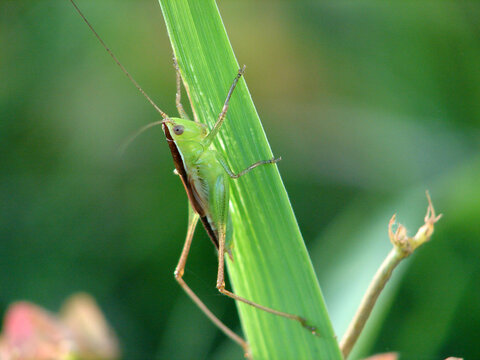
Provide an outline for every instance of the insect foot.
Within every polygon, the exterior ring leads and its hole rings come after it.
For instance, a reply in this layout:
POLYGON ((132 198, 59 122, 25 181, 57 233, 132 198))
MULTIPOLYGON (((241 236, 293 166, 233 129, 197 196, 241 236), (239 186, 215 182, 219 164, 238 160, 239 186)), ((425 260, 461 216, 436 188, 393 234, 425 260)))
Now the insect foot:
POLYGON ((245 359, 252 360, 253 360, 249 346, 247 345, 246 349, 245 347, 244 350, 244 355, 245 359))
POLYGON ((245 72, 246 66, 247 65, 243 65, 243 67, 239 69, 238 73, 238 77, 242 76, 245 72))
POLYGON ((303 327, 316 336, 321 336, 317 329, 318 328, 307 323, 307 320, 301 317, 298 317, 297 319, 303 327))

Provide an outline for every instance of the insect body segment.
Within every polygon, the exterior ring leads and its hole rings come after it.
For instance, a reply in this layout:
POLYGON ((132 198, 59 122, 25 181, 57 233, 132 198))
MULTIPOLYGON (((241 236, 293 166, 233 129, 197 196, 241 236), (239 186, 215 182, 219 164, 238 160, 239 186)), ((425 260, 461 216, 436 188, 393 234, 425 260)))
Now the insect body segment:
POLYGON ((163 121, 163 128, 173 156, 177 172, 181 178, 193 208, 199 215, 217 249, 218 247, 219 230, 222 234, 226 233, 226 224, 222 219, 227 219, 228 213, 229 191, 228 176, 221 164, 217 161, 218 155, 214 149, 207 148, 202 141, 207 135, 205 126, 189 120, 173 118, 163 121))

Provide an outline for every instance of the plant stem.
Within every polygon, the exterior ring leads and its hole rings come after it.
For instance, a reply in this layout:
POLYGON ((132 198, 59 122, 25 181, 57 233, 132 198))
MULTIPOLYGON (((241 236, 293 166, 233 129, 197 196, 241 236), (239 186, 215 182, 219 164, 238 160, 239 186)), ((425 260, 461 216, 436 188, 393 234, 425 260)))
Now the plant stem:
POLYGON ((365 294, 357 311, 340 343, 340 348, 345 359, 348 357, 352 349, 359 337, 366 323, 381 292, 390 278, 394 270, 404 257, 394 248, 389 253, 374 276, 365 294))
POLYGON ((347 358, 360 335, 384 286, 390 278, 393 271, 401 261, 409 256, 420 246, 429 241, 434 231, 434 225, 442 216, 441 214, 437 216, 434 209, 428 190, 426 193, 428 204, 427 211, 424 219, 424 223, 413 237, 407 236, 407 231, 404 225, 399 225, 396 232, 392 231, 395 223, 396 215, 393 215, 389 223, 388 230, 389 235, 393 248, 387 256, 377 271, 366 292, 357 311, 340 343, 340 348, 345 359, 347 358))

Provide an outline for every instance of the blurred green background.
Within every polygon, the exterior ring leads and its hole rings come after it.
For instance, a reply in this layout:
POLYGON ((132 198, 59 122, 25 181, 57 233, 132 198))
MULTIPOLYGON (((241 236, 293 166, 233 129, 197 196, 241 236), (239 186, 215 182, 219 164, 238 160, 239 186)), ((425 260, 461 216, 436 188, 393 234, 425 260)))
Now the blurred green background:
MULTIPOLYGON (((476 2, 411 1, 379 2, 247 1, 220 1, 218 5, 239 63, 247 65, 246 79, 275 154, 285 159, 278 165, 316 269, 337 334, 342 335, 370 279, 388 251, 387 222, 394 212, 412 235, 421 224, 427 204, 424 191, 429 188, 437 210, 444 214, 431 241, 400 266, 390 283, 352 358, 385 351, 399 351, 404 359, 441 359, 453 355, 473 359, 480 358, 477 338, 480 331, 480 152, 480 5, 476 2)), ((0 5, 0 306, 2 314, 10 302, 25 298, 55 312, 66 297, 79 289, 93 294, 119 336, 125 359, 242 359, 241 350, 219 333, 179 288, 172 276, 186 232, 187 204, 182 184, 172 173, 173 163, 159 127, 141 136, 122 157, 117 153, 122 141, 141 126, 160 118, 96 41, 68 1, 2 1, 0 5)), ((155 0, 79 1, 80 7, 133 76, 168 114, 175 114, 175 76, 171 61, 171 50, 159 6, 155 0)), ((202 229, 196 233, 185 279, 225 323, 240 330, 234 304, 215 290, 216 262, 214 250, 202 229)))

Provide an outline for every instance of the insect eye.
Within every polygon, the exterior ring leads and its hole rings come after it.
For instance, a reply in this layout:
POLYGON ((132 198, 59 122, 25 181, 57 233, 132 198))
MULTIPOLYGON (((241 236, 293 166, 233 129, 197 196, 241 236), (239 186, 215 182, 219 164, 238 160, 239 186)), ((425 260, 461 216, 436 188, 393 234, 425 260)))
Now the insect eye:
POLYGON ((177 125, 175 126, 174 126, 173 130, 176 135, 180 135, 183 134, 184 130, 184 127, 181 125, 177 125))

